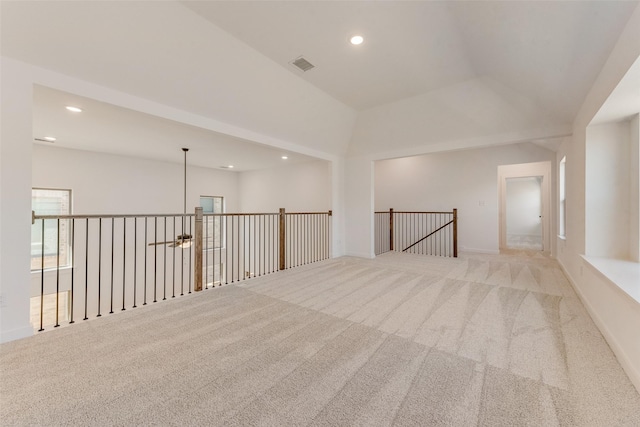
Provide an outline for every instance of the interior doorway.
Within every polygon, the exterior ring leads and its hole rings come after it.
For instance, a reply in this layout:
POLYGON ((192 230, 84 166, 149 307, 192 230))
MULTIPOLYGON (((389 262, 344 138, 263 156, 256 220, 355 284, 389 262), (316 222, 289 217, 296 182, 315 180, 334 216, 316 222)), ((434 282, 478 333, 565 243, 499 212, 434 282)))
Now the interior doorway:
POLYGON ((542 213, 542 175, 533 177, 518 177, 506 178, 506 247, 510 249, 520 249, 543 250, 542 213))
POLYGON ((551 162, 538 162, 525 164, 503 165, 498 167, 499 209, 499 234, 500 249, 523 249, 550 252, 551 248, 551 162))

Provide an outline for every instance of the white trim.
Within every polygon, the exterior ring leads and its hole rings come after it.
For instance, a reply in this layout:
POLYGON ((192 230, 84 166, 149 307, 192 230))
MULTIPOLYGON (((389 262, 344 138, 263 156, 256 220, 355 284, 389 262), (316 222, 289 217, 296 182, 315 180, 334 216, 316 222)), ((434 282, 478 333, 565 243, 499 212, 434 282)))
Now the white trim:
POLYGON ((359 258, 372 259, 376 257, 375 254, 360 252, 346 252, 343 256, 355 257, 359 258))
POLYGON ((551 237, 551 230, 552 226, 551 215, 551 208, 552 204, 551 195, 551 182, 552 178, 550 161, 507 165, 502 165, 498 166, 498 187, 499 209, 499 249, 507 249, 506 228, 506 179, 523 177, 542 176, 541 188, 542 196, 541 206, 542 224, 543 252, 552 252, 551 237))
POLYGON ((613 351, 618 361, 636 389, 640 392, 640 370, 637 369, 626 354, 624 350, 601 318, 596 312, 584 295, 581 290, 576 284, 571 275, 560 259, 557 259, 562 271, 567 278, 576 293, 588 312, 594 322, 613 351))
POLYGON ((640 263, 631 261, 581 255, 589 267, 600 276, 622 291, 627 296, 634 300, 636 303, 640 303, 640 263))
POLYGON ((31 326, 24 327, 7 331, 2 331, 0 338, 0 343, 4 343, 32 336, 34 333, 33 327, 31 326))
POLYGON ((460 252, 459 255, 461 254, 468 253, 489 254, 496 254, 494 255, 500 254, 500 250, 482 249, 472 248, 462 247, 464 248, 460 248, 460 252))

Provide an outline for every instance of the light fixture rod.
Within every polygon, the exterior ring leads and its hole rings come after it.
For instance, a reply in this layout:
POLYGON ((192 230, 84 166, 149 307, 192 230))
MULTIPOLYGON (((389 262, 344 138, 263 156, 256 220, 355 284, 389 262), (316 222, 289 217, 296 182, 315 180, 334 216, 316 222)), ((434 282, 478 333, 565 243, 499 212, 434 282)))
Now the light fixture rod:
POLYGON ((186 191, 187 171, 187 167, 186 160, 187 152, 190 150, 187 148, 182 148, 182 149, 184 153, 184 199, 184 209, 183 211, 186 216, 186 191))
POLYGON ((185 227, 186 205, 186 195, 187 169, 187 165, 186 161, 187 153, 190 150, 187 148, 182 148, 184 155, 184 190, 183 194, 184 198, 184 206, 183 210, 184 214, 182 218, 182 233, 179 239, 181 249, 185 249, 183 245, 185 241, 185 227))

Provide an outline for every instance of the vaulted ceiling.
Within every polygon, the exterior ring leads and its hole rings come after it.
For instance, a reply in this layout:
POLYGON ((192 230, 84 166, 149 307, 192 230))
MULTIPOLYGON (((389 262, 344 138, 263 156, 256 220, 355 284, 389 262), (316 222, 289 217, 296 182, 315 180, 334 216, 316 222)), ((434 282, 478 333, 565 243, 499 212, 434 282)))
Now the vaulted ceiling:
POLYGON ((345 154, 349 145, 366 147, 370 140, 374 151, 393 141, 399 144, 437 143, 451 139, 556 125, 570 125, 638 1, 182 1, 2 2, 2 55, 175 108, 251 130, 270 139, 333 154, 345 154), (415 127, 424 140, 393 130, 382 136, 373 125, 385 120, 397 120, 398 127, 415 127), (316 67, 303 73, 289 63, 302 55, 316 67), (362 45, 352 46, 348 39, 356 33, 366 38, 362 45), (407 117, 407 111, 415 111, 415 117, 407 117))
POLYGON ((477 77, 488 77, 502 85, 527 97, 566 122, 571 122, 636 3, 632 2, 564 1, 470 1, 279 1, 184 1, 186 6, 292 72, 344 103, 358 110, 363 110, 456 84, 477 77), (303 74, 288 62, 303 54, 317 67, 303 74), (366 38, 362 45, 354 46, 347 42, 356 33, 366 38))

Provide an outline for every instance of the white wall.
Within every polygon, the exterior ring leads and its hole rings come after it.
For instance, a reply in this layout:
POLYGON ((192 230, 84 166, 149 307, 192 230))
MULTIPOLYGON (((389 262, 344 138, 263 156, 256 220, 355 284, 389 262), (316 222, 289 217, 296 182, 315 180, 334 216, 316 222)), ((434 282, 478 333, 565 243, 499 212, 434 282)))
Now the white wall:
POLYGON ((591 125, 587 128, 586 151, 586 240, 585 255, 624 259, 630 259, 630 204, 631 164, 630 121, 591 125))
POLYGON ((32 93, 32 76, 14 61, 1 58, 2 73, 0 82, 1 116, 0 165, 0 343, 30 335, 34 332, 29 323, 29 289, 26 285, 29 281, 30 239, 31 222, 30 218, 31 202, 31 170, 32 130, 31 115, 32 93))
POLYGON ((289 212, 318 212, 332 210, 332 193, 331 162, 319 160, 302 163, 288 164, 284 161, 282 167, 243 172, 239 174, 239 204, 241 212, 278 212, 278 208, 284 208, 289 212))
POLYGON ((629 208, 629 259, 636 262, 640 262, 640 114, 636 114, 629 122, 630 162, 629 208))
POLYGON ((370 156, 348 156, 345 162, 345 184, 344 197, 345 217, 344 229, 345 255, 367 258, 375 258, 374 237, 374 184, 374 164, 370 156))
POLYGON ((567 220, 566 239, 558 239, 558 259, 568 277, 625 370, 635 385, 640 391, 640 350, 637 325, 640 324, 640 304, 621 291, 614 283, 602 274, 591 274, 592 267, 581 257, 585 252, 585 218, 588 214, 586 203, 586 161, 587 127, 606 101, 608 97, 640 55, 640 6, 634 11, 597 79, 585 99, 573 125, 573 137, 562 144, 557 154, 558 161, 566 155, 567 220))
POLYGON ((499 229, 498 218, 499 206, 497 182, 499 165, 514 164, 552 160, 555 153, 531 144, 514 144, 496 147, 431 154, 397 159, 378 161, 375 165, 375 211, 392 209, 401 210, 434 211, 449 211, 454 208, 458 208, 458 237, 460 250, 497 253, 499 249, 499 229))
MULTIPOLYGON (((73 213, 80 214, 128 214, 181 213, 183 209, 184 166, 180 163, 183 159, 183 151, 176 152, 176 163, 167 163, 135 158, 33 144, 33 187, 72 189, 73 213)), ((187 171, 187 213, 193 213, 194 208, 199 205, 200 195, 225 197, 226 210, 233 213, 239 208, 238 195, 238 173, 188 166, 187 171)), ((198 154, 191 150, 186 156, 198 154)))

